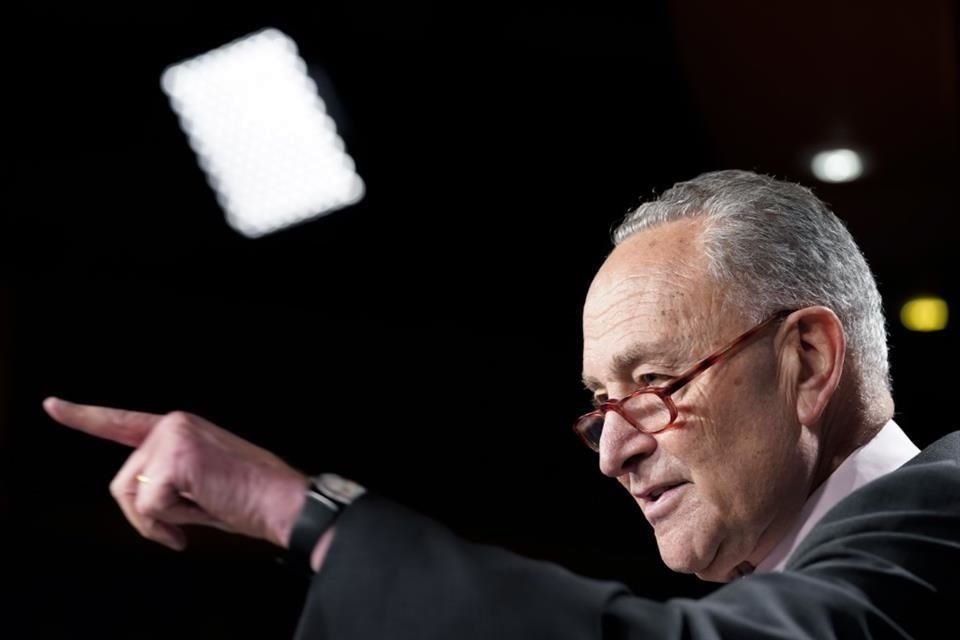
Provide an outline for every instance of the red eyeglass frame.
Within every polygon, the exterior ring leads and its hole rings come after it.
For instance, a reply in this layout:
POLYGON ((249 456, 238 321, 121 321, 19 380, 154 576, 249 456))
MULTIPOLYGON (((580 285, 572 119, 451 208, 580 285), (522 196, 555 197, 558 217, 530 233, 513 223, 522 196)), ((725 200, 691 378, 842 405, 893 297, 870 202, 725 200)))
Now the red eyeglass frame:
POLYGON ((574 431, 591 450, 599 451, 599 443, 595 444, 586 434, 586 426, 596 417, 605 418, 607 412, 614 411, 638 431, 645 433, 660 433, 675 422, 679 414, 675 404, 670 396, 678 391, 712 366, 730 357, 756 337, 766 328, 775 322, 785 319, 797 309, 786 309, 775 313, 762 322, 741 334, 714 353, 702 359, 665 385, 643 387, 620 399, 605 401, 594 410, 579 417, 574 426, 574 431), (653 394, 659 397, 670 413, 670 421, 663 426, 655 429, 644 428, 634 422, 623 408, 624 403, 641 394, 653 394))

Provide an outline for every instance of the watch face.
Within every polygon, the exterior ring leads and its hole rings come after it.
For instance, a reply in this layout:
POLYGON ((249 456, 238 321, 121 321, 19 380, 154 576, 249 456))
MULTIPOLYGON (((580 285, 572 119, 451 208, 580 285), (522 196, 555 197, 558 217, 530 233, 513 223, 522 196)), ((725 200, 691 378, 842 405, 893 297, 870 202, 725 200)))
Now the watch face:
POLYGON ((317 478, 316 484, 320 490, 334 499, 340 502, 348 504, 352 502, 357 498, 365 493, 365 489, 359 485, 351 481, 334 474, 323 474, 317 478))

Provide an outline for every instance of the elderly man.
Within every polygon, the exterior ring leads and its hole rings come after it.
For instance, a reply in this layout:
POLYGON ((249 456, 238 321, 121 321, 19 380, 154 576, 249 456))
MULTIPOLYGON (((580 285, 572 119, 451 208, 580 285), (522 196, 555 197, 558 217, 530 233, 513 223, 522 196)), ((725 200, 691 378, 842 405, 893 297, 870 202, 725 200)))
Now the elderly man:
POLYGON ((680 184, 630 214, 615 234, 616 246, 591 284, 584 310, 584 381, 596 400, 594 410, 576 420, 576 431, 599 456, 600 470, 621 482, 653 526, 663 560, 670 568, 728 584, 703 600, 648 601, 617 585, 580 578, 553 566, 460 541, 439 526, 334 475, 307 477, 264 451, 197 417, 180 413, 158 416, 47 400, 46 410, 64 424, 135 447, 111 488, 128 519, 144 536, 180 550, 185 546, 182 524, 206 524, 269 540, 300 554, 316 571, 298 632, 302 638, 753 637, 915 637, 931 625, 952 623, 950 606, 960 602, 960 433, 950 434, 921 454, 893 421, 884 324, 877 287, 859 249, 838 219, 805 188, 746 172, 723 170, 680 184))

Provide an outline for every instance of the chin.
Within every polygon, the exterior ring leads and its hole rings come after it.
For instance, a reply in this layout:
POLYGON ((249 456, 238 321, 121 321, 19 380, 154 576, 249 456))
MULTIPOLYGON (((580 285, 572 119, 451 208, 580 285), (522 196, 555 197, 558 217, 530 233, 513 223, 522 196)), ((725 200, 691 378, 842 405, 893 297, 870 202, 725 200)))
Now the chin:
POLYGON ((685 558, 678 559, 661 551, 661 558, 663 562, 670 570, 678 573, 693 574, 697 574, 699 575, 695 566, 689 559, 685 558))
POLYGON ((698 537, 696 532, 672 532, 663 536, 656 536, 662 561, 670 570, 680 573, 695 574, 699 579, 715 582, 729 582, 735 575, 733 569, 718 561, 719 541, 703 539, 698 537))
POLYGON ((697 574, 706 569, 709 563, 695 553, 690 543, 684 544, 677 544, 673 541, 661 541, 658 537, 658 546, 663 563, 671 570, 678 573, 697 574))
POLYGON ((727 568, 719 569, 711 567, 706 570, 694 573, 698 578, 704 581, 720 583, 727 583, 733 581, 740 574, 734 569, 727 568))
POLYGON ((717 562, 715 558, 706 559, 692 554, 669 554, 661 551, 661 557, 665 565, 671 570, 678 573, 693 574, 698 578, 705 581, 723 583, 732 581, 738 575, 735 569, 717 562))

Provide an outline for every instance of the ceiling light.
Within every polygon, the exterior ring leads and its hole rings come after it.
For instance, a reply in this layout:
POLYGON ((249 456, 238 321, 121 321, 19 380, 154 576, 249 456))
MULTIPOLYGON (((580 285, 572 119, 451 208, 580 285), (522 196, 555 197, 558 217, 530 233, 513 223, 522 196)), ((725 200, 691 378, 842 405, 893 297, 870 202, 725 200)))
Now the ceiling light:
POLYGON ((932 296, 923 296, 911 299, 902 306, 900 313, 901 322, 908 330, 920 332, 930 332, 943 330, 947 325, 949 315, 947 302, 943 298, 932 296))
POLYGON ((833 183, 840 183, 854 181, 863 174, 863 163, 860 155, 852 149, 833 149, 819 152, 813 158, 811 162, 811 169, 816 178, 824 182, 833 183))
POLYGON ((256 237, 352 204, 363 198, 365 188, 325 106, 293 41, 277 29, 266 29, 170 67, 162 74, 162 87, 168 97, 232 228, 249 237, 256 237))

